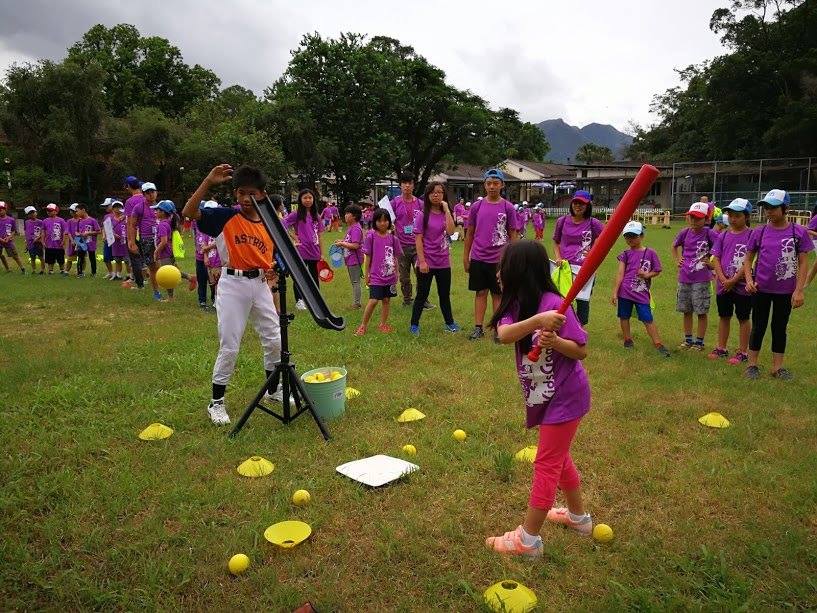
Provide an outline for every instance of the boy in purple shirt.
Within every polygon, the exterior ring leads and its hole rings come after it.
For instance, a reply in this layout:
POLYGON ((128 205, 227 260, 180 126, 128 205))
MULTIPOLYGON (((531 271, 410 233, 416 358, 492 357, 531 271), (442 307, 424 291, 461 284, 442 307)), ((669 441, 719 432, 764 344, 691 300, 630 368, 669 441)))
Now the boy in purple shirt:
POLYGON ((497 278, 497 266, 506 245, 518 239, 519 223, 516 211, 512 203, 501 196, 501 191, 504 186, 504 175, 499 169, 489 169, 484 175, 484 184, 486 197, 476 202, 469 211, 463 258, 464 269, 469 276, 469 290, 475 292, 474 308, 475 326, 468 339, 475 340, 484 337, 483 324, 487 305, 488 293, 491 293, 494 313, 500 304, 501 292, 497 278))
POLYGON ((36 272, 36 264, 38 258, 40 261, 40 275, 44 274, 45 267, 43 243, 43 221, 37 218, 37 212, 35 206, 27 206, 24 210, 26 217, 24 227, 26 247, 30 259, 32 274, 36 272))
POLYGON ((708 208, 707 203, 699 202, 691 205, 687 215, 689 227, 680 231, 673 244, 673 256, 678 266, 677 311, 683 313, 684 341, 680 344, 680 349, 691 349, 703 351, 711 298, 710 289, 712 275, 709 265, 710 253, 716 234, 706 227, 708 208), (698 316, 697 329, 697 337, 693 340, 692 332, 693 324, 693 314, 698 316))
MULTIPOLYGON (((414 235, 414 221, 416 212, 422 209, 423 201, 413 195, 415 185, 414 176, 409 173, 402 173, 399 178, 401 193, 390 202, 395 215, 394 223, 395 233, 400 243, 402 251, 398 264, 400 286, 404 307, 413 304, 412 295, 411 270, 416 264, 416 251, 414 235)), ((432 304, 426 304, 423 308, 433 308, 432 304)))
POLYGON ((665 358, 670 357, 670 353, 662 343, 655 324, 651 305, 651 280, 660 274, 662 267, 657 253, 652 249, 642 246, 644 231, 643 225, 636 221, 630 221, 625 226, 622 233, 629 248, 618 255, 618 270, 610 302, 618 307, 618 316, 624 340, 624 347, 629 349, 634 346, 630 325, 633 309, 635 308, 638 320, 642 322, 656 349, 665 358))
MULTIPOLYGON (((16 219, 7 214, 7 206, 5 202, 0 201, 0 256, 4 252, 12 257, 19 267, 21 274, 25 274, 25 270, 18 255, 14 241, 17 234, 16 223, 16 219)), ((4 262, 7 272, 10 272, 7 263, 4 262)))
POLYGON ((142 183, 136 176, 128 176, 124 181, 125 189, 131 194, 124 203, 123 211, 125 218, 127 237, 127 245, 131 268, 131 277, 123 283, 123 287, 141 289, 144 285, 144 277, 143 272, 144 264, 136 244, 137 232, 136 224, 131 225, 130 221, 134 208, 139 204, 145 202, 145 197, 142 191, 142 183))
POLYGON ((77 204, 77 217, 76 236, 80 238, 84 241, 85 249, 78 251, 77 255, 78 259, 77 274, 80 277, 84 276, 85 259, 86 253, 90 261, 91 275, 96 277, 97 267, 96 251, 97 243, 97 236, 100 232, 101 228, 97 220, 87 214, 86 208, 84 204, 77 204))
POLYGON ((45 254, 45 264, 48 265, 48 274, 53 274, 54 263, 59 264, 60 274, 64 275, 68 274, 65 268, 65 246, 67 239, 67 222, 57 215, 58 209, 57 204, 51 203, 46 206, 47 216, 43 221, 43 230, 45 254))
POLYGON ((160 301, 162 297, 155 279, 155 273, 158 268, 154 258, 156 226, 158 222, 153 207, 158 199, 158 194, 155 184, 146 182, 141 185, 141 190, 144 197, 134 205, 128 219, 128 248, 131 253, 137 253, 142 270, 147 269, 155 300, 160 301))
POLYGON ((363 231, 360 223, 362 212, 359 206, 354 204, 346 206, 345 217, 345 222, 347 226, 347 232, 343 240, 337 240, 334 244, 344 248, 344 262, 347 268, 353 292, 353 301, 352 308, 361 308, 361 287, 360 282, 364 257, 362 250, 363 238, 363 231))
POLYGON ((804 303, 804 291, 808 253, 815 249, 805 228, 786 220, 786 211, 790 202, 789 195, 784 190, 772 189, 758 204, 764 207, 768 221, 766 225, 753 231, 744 262, 744 276, 748 293, 754 295, 748 365, 744 375, 751 380, 759 378, 758 358, 771 313, 772 357, 772 376, 785 381, 793 379, 791 372, 783 367, 788 322, 793 308, 800 308, 804 303), (754 275, 751 267, 754 261, 754 275))

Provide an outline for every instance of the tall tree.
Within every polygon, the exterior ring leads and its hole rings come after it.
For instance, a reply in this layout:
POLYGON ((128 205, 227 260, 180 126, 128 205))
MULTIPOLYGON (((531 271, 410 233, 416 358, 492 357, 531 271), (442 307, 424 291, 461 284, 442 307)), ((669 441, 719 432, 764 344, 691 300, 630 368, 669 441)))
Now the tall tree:
POLYGON ((609 147, 604 146, 593 143, 585 143, 576 151, 575 158, 577 162, 588 164, 593 163, 607 163, 614 161, 614 155, 609 147))

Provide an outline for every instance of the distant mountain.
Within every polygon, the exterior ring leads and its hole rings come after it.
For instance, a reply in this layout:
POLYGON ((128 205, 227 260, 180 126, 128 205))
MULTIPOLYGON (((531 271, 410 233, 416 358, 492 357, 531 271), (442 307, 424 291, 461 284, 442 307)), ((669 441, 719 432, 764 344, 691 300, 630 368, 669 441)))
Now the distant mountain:
POLYGON ((575 154, 579 147, 587 142, 608 147, 612 150, 617 159, 622 159, 623 151, 633 140, 631 136, 621 132, 610 125, 592 123, 580 128, 568 124, 561 119, 554 119, 544 121, 538 124, 539 129, 544 133, 551 147, 548 157, 555 162, 567 162, 569 157, 571 162, 575 161, 575 154))

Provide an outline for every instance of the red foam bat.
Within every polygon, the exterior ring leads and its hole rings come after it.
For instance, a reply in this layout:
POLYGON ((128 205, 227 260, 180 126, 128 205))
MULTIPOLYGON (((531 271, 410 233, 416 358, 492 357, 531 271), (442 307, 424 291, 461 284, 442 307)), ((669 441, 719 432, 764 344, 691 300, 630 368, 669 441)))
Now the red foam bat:
MULTIPOLYGON (((566 312, 577 295, 597 270, 617 240, 624 227, 641 201, 647 194, 660 173, 658 169, 651 165, 645 164, 641 168, 616 207, 613 214, 594 243, 557 312, 561 314, 566 312)), ((538 361, 541 354, 541 348, 537 344, 529 351, 528 358, 532 361, 538 361)))

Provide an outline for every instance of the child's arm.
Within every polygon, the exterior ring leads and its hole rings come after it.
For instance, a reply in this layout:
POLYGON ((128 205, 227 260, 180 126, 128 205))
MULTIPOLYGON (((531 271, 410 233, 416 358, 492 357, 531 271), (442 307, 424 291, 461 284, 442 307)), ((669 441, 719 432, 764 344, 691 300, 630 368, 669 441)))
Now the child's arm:
POLYGON ((753 294, 757 292, 757 287, 752 276, 752 266, 757 252, 751 251, 746 254, 744 261, 743 271, 746 283, 746 289, 748 293, 753 294))
MULTIPOLYGON (((733 285, 737 280, 737 278, 730 279, 726 277, 723 271, 721 261, 719 257, 715 256, 714 261, 713 267, 717 278, 720 283, 727 289, 731 289, 731 285, 733 285)), ((739 274, 743 274, 742 269, 739 274)))
POLYGON ((622 282, 624 277, 626 267, 625 262, 619 260, 618 266, 617 273, 612 292, 611 297, 611 303, 614 307, 617 305, 618 293, 622 282))
POLYGON ((805 251, 798 254, 798 269, 796 281, 796 287, 791 299, 792 307, 797 308, 801 307, 804 303, 804 289, 807 277, 808 261, 808 255, 805 251))
POLYGON ((464 271, 468 274, 470 267, 470 253, 474 238, 473 236, 474 230, 469 226, 465 226, 465 242, 463 254, 463 259, 464 271))
POLYGON ((679 268, 683 265, 683 261, 682 252, 683 251, 679 252, 679 249, 681 249, 681 245, 674 245, 672 249, 672 256, 676 263, 679 268))
POLYGON ((369 285, 370 279, 371 258, 369 254, 364 254, 364 259, 365 281, 366 285, 369 285))
POLYGON ((497 325, 497 335, 500 342, 504 344, 514 343, 535 332, 542 329, 547 329, 560 328, 566 319, 566 316, 560 314, 556 311, 548 311, 535 314, 527 319, 511 324, 497 325))
POLYGON ((450 237, 455 231, 455 223, 447 202, 442 202, 443 211, 446 217, 446 232, 450 237))
POLYGON ((429 267, 425 259, 424 247, 423 242, 423 235, 415 235, 415 245, 417 257, 418 266, 418 270, 423 273, 429 273, 429 267))
POLYGON ((154 259, 156 260, 160 259, 159 256, 162 251, 168 243, 167 237, 163 236, 158 243, 155 248, 154 255, 154 259))
POLYGON ((580 345, 574 341, 560 337, 555 331, 546 331, 541 332, 536 344, 544 348, 550 348, 571 359, 578 360, 586 359, 587 351, 586 345, 580 345))
MULTIPOLYGON (((200 185, 188 200, 183 209, 181 215, 192 220, 198 220, 202 217, 199 208, 200 201, 205 200, 212 187, 228 181, 232 178, 233 168, 228 164, 221 164, 214 167, 204 179, 200 185)), ((129 241, 131 240, 129 234, 129 241)))

